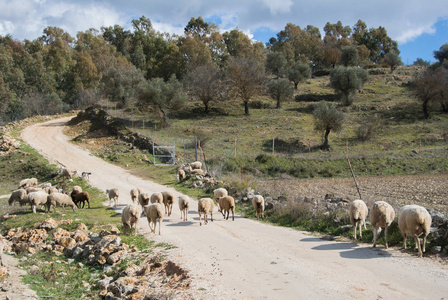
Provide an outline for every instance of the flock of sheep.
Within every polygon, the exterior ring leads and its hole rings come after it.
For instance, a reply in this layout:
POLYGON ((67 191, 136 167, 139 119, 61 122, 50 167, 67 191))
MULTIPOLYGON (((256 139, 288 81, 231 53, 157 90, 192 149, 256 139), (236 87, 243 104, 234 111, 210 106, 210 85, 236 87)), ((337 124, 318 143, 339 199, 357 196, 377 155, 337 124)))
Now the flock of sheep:
MULTIPOLYGON (((90 209, 89 193, 82 191, 81 187, 75 185, 70 194, 52 187, 50 183, 46 183, 37 188, 37 178, 30 178, 20 181, 18 190, 13 191, 9 199, 9 205, 19 202, 21 206, 29 204, 34 214, 36 212, 36 208, 40 206, 45 208, 44 212, 50 212, 51 208, 70 206, 74 211, 78 208, 84 208, 86 201, 90 209)), ((134 227, 134 235, 137 235, 137 224, 142 213, 146 216, 151 232, 156 233, 157 222, 159 224, 159 236, 161 232, 161 224, 164 215, 171 216, 175 198, 174 194, 167 191, 154 193, 150 195, 139 188, 135 188, 130 191, 132 203, 123 209, 122 214, 123 232, 131 234, 134 227)), ((430 231, 431 217, 426 209, 417 205, 407 205, 402 207, 398 215, 398 226, 404 240, 405 250, 407 237, 413 237, 420 257, 425 250, 426 238, 430 231), (421 243, 419 237, 423 233, 423 239, 421 243)), ((208 198, 199 198, 198 205, 199 224, 202 225, 202 215, 204 215, 204 224, 208 224, 208 215, 212 222, 215 202, 219 211, 227 221, 231 212, 234 221, 235 207, 235 199, 223 188, 214 189, 214 199, 208 198)), ((391 205, 383 201, 376 201, 370 209, 370 222, 373 230, 373 247, 376 247, 378 235, 383 227, 385 232, 385 248, 388 248, 388 228, 395 219, 395 211, 391 205)), ((357 231, 359 227, 359 235, 362 239, 362 225, 366 230, 366 220, 369 210, 365 202, 361 200, 355 200, 350 204, 349 213, 351 223, 354 228, 354 239, 357 240, 357 231)), ((182 195, 177 198, 182 221, 188 221, 188 212, 191 200, 188 196, 182 195)), ((252 203, 257 219, 264 218, 265 205, 263 196, 255 195, 252 199, 252 203)), ((118 207, 119 192, 117 188, 105 190, 111 205, 118 207)), ((204 171, 200 162, 194 162, 188 166, 191 174, 198 174, 198 170, 204 171)), ((60 171, 62 176, 71 178, 71 172, 63 167, 60 171)), ((179 169, 177 176, 182 181, 185 177, 185 170, 179 169)), ((88 180, 89 173, 85 173, 83 179, 88 180)))
MULTIPOLYGON (((424 207, 417 205, 404 205, 401 209, 398 215, 398 226, 401 232, 404 242, 404 249, 406 249, 406 242, 408 237, 413 237, 418 251, 418 256, 422 258, 422 253, 425 252, 426 239, 428 234, 430 233, 431 217, 429 213, 424 207), (423 234, 422 242, 420 242, 419 236, 423 234)), ((388 237, 388 228, 395 219, 395 211, 391 205, 384 201, 375 201, 370 210, 370 220, 374 235, 373 242, 373 247, 376 247, 378 235, 381 231, 381 228, 384 228, 385 234, 385 248, 388 248, 387 235, 388 237)), ((360 200, 355 200, 350 204, 349 211, 350 219, 351 223, 354 228, 354 239, 357 240, 357 227, 359 227, 359 234, 362 239, 362 225, 366 230, 366 220, 368 213, 368 208, 364 201, 360 200)))

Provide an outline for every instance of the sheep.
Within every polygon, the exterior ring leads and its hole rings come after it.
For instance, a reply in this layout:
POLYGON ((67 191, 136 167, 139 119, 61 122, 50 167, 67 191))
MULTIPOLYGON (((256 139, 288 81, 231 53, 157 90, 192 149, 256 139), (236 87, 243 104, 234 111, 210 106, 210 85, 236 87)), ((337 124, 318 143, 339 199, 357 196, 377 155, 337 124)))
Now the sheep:
POLYGON ((165 192, 162 192, 163 199, 163 203, 165 207, 165 214, 171 215, 172 209, 174 202, 175 197, 173 193, 167 191, 163 191, 165 192))
POLYGON ((60 173, 62 177, 67 177, 65 178, 71 179, 72 177, 72 173, 69 169, 61 167, 59 170, 59 174, 60 173))
POLYGON ((3 259, 2 261, 2 256, 4 245, 5 241, 4 243, 4 239, 0 234, 0 266, 4 266, 3 259))
POLYGON ((50 194, 55 193, 60 191, 55 187, 50 187, 46 189, 47 193, 50 194))
POLYGON ((28 198, 28 200, 31 205, 32 210, 35 215, 36 213, 36 207, 39 205, 44 205, 47 203, 47 199, 48 195, 46 192, 42 191, 36 191, 38 192, 33 192, 27 195, 25 198, 28 198))
POLYGON ((178 182, 182 181, 186 178, 186 174, 184 170, 183 169, 179 169, 177 175, 177 180, 178 182))
POLYGON ((187 218, 189 207, 190 199, 189 197, 185 195, 181 195, 180 197, 179 195, 178 202, 179 208, 181 212, 181 219, 183 219, 183 221, 188 221, 188 218, 187 218))
POLYGON ((135 204, 130 204, 125 207, 122 212, 123 234, 126 234, 126 232, 129 228, 129 233, 131 236, 132 232, 132 227, 134 227, 134 235, 137 235, 137 225, 140 218, 141 213, 141 209, 139 205, 135 204))
POLYGON ((202 169, 202 163, 200 161, 196 161, 192 163, 190 163, 190 165, 191 169, 195 170, 196 169, 202 169))
POLYGON ((81 201, 82 203, 82 207, 83 209, 85 205, 85 201, 87 201, 88 204, 88 208, 90 208, 90 198, 88 192, 81 192, 79 193, 75 191, 72 191, 72 192, 70 195, 72 199, 72 200, 78 208, 81 208, 81 201), (79 207, 78 205, 79 202, 79 207))
POLYGON ((373 203, 370 212, 370 221, 373 228, 374 237, 373 240, 373 246, 375 249, 378 235, 381 231, 381 227, 384 227, 385 233, 385 248, 388 249, 387 235, 388 237, 388 228, 394 220, 395 216, 395 211, 391 205, 383 201, 377 201, 373 203))
POLYGON ((74 212, 75 210, 76 212, 77 207, 70 197, 71 196, 61 193, 53 193, 49 195, 48 194, 48 199, 46 203, 47 209, 49 213, 52 205, 54 209, 54 212, 56 212, 56 206, 59 206, 63 208, 66 206, 71 206, 74 212))
POLYGON ((228 220, 229 216, 229 211, 233 212, 232 213, 232 221, 234 221, 235 206, 235 202, 233 197, 229 196, 219 197, 219 205, 221 209, 221 212, 226 220, 228 220), (227 212, 227 216, 226 218, 226 214, 227 212))
POLYGON ((114 206, 116 207, 118 206, 119 190, 115 188, 111 189, 107 189, 106 191, 106 195, 107 194, 110 201, 109 204, 110 207, 112 203, 112 199, 115 203, 114 206))
POLYGON ((79 186, 73 186, 72 192, 77 191, 75 192, 81 193, 82 192, 82 188, 79 186))
POLYGON ((365 221, 368 214, 368 210, 367 206, 363 200, 355 200, 350 204, 349 211, 350 221, 352 225, 354 228, 354 239, 357 240, 357 226, 359 226, 359 233, 361 239, 362 237, 362 225, 364 225, 364 229, 366 229, 366 226, 365 221))
POLYGON ((161 235, 161 224, 163 217, 163 208, 162 204, 158 203, 152 203, 152 204, 145 206, 145 212, 151 232, 151 233, 155 233, 155 232, 157 225, 157 221, 159 221, 159 235, 161 235), (151 227, 153 223, 154 227, 151 227))
POLYGON ((431 217, 427 210, 424 207, 416 205, 406 205, 400 210, 398 217, 398 226, 402 234, 404 242, 404 249, 406 249, 406 242, 408 236, 414 237, 416 248, 418 248, 418 256, 421 257, 425 251, 426 238, 430 231, 431 221, 431 217), (422 247, 420 243, 419 237, 423 232, 423 236, 422 247))
POLYGON ((93 173, 89 172, 82 172, 81 177, 81 179, 87 181, 88 183, 90 179, 90 175, 93 173))
POLYGON ((252 199, 252 204, 257 217, 257 221, 258 219, 259 221, 260 215, 263 220, 264 218, 264 200, 263 196, 259 195, 255 195, 252 199))
POLYGON ((200 226, 202 226, 201 217, 201 213, 204 213, 204 225, 206 225, 208 223, 207 218, 207 214, 210 213, 210 217, 212 222, 213 222, 213 215, 214 203, 212 199, 210 198, 201 198, 198 202, 198 211, 200 222, 200 226))
POLYGON ((221 212, 221 210, 218 199, 225 196, 228 196, 228 193, 226 189, 224 188, 218 188, 213 191, 214 193, 214 200, 216 201, 218 208, 218 212, 221 212))
POLYGON ((35 186, 39 185, 38 184, 38 180, 35 178, 26 178, 28 179, 24 179, 19 182, 19 188, 25 188, 35 186))
POLYGON ((33 192, 44 191, 44 189, 36 187, 30 187, 26 188, 27 195, 28 194, 33 192))
POLYGON ((142 189, 138 188, 134 188, 130 190, 130 194, 132 202, 135 204, 137 204, 138 199, 138 195, 142 193, 142 189))
MULTIPOLYGON (((150 202, 150 198, 149 194, 144 192, 145 193, 140 193, 138 196, 138 203, 141 205, 144 216, 145 214, 145 212, 144 207, 148 205, 150 202)), ((160 197, 161 198, 162 198, 161 194, 160 197)))
POLYGON ((13 191, 8 201, 10 207, 11 206, 14 204, 14 202, 18 201, 20 202, 27 194, 25 189, 21 188, 20 189, 13 191))
POLYGON ((153 203, 158 203, 163 204, 163 194, 159 192, 156 192, 152 194, 150 198, 150 202, 153 203))

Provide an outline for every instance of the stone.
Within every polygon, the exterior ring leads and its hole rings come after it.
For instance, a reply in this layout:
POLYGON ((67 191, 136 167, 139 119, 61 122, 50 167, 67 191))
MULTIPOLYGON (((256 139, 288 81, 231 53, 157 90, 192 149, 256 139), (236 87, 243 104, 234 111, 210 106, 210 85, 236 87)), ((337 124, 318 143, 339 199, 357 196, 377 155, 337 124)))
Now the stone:
POLYGON ((80 223, 76 229, 77 230, 83 231, 87 231, 88 230, 87 226, 83 223, 80 223))
POLYGON ((54 219, 50 218, 48 219, 47 219, 38 224, 37 228, 46 229, 53 229, 59 226, 59 225, 54 219))
POLYGON ((75 247, 75 249, 73 249, 72 253, 72 257, 76 259, 80 258, 83 252, 83 249, 80 247, 75 247))
POLYGON ((120 230, 115 226, 111 226, 110 233, 115 235, 120 234, 120 230))
POLYGON ((105 277, 105 278, 98 281, 97 282, 98 287, 103 290, 107 289, 107 288, 109 285, 113 280, 113 278, 111 277, 105 277))
POLYGON ((435 246, 431 247, 431 252, 432 254, 436 254, 441 252, 442 248, 441 246, 435 246))
POLYGON ((73 238, 77 243, 81 243, 85 242, 89 240, 89 238, 85 232, 78 230, 74 232, 73 238))
POLYGON ((114 253, 107 258, 107 263, 111 265, 113 265, 119 261, 120 261, 122 256, 123 256, 124 252, 123 251, 119 251, 115 253, 114 253))
POLYGON ((63 237, 57 241, 62 247, 67 248, 74 248, 76 245, 76 240, 70 237, 63 237))

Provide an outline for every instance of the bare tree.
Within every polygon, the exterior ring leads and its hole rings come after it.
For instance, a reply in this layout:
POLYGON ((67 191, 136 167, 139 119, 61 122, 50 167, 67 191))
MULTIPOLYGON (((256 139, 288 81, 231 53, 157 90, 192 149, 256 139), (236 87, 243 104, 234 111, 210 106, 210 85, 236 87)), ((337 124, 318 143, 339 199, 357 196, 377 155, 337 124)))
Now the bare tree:
POLYGON ((204 105, 205 114, 209 112, 210 104, 213 101, 219 100, 224 98, 224 88, 222 78, 223 77, 217 65, 211 64, 200 66, 193 70, 188 73, 185 79, 189 94, 201 101, 204 105))
POLYGON ((249 102, 254 96, 258 94, 266 79, 264 68, 257 60, 245 57, 232 58, 228 67, 228 77, 230 80, 231 89, 237 94, 237 96, 243 100, 245 109, 245 115, 249 116, 249 102))

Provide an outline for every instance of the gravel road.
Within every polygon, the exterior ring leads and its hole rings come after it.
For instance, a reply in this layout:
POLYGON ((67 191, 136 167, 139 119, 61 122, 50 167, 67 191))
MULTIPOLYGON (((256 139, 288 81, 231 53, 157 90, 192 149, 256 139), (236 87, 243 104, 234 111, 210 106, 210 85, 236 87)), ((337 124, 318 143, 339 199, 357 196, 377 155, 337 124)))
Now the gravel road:
MULTIPOLYGON (((224 221, 215 208, 214 221, 205 226, 199 226, 197 214, 197 204, 190 205, 189 222, 181 222, 179 210, 176 205, 170 218, 166 216, 163 222, 161 236, 148 234, 149 229, 145 219, 140 220, 140 232, 149 238, 159 242, 166 242, 175 245, 175 249, 170 250, 171 259, 188 269, 193 280, 192 289, 197 291, 196 299, 406 299, 437 299, 448 298, 448 267, 436 261, 426 258, 419 259, 414 255, 405 254, 395 249, 386 250, 382 247, 372 250, 371 245, 323 240, 308 233, 266 224, 236 216, 235 221, 224 221)), ((22 133, 22 138, 52 162, 58 161, 72 169, 92 172, 90 184, 104 190, 115 186, 120 192, 120 209, 131 202, 129 192, 132 187, 140 187, 148 193, 166 190, 179 194, 171 188, 154 183, 134 176, 124 169, 107 163, 72 144, 62 131, 69 118, 64 118, 34 125, 26 128, 22 133)))

